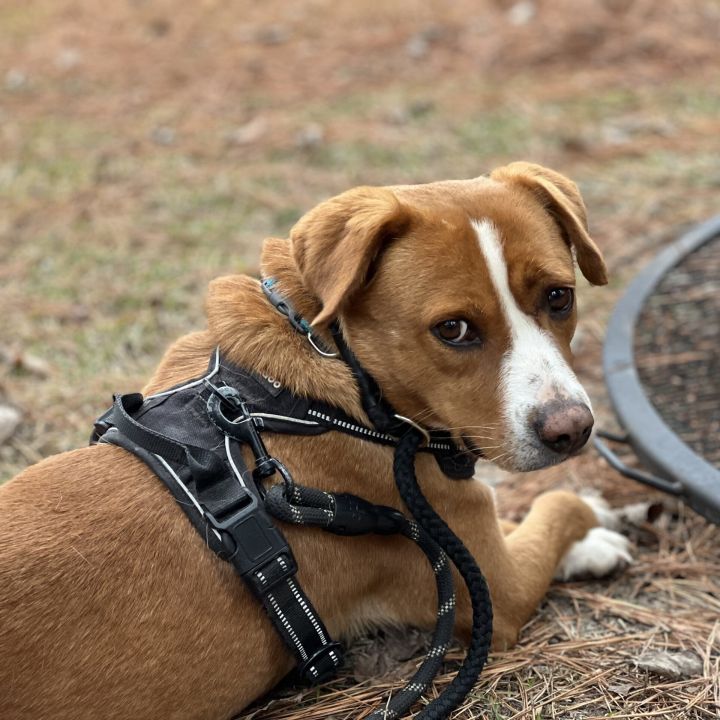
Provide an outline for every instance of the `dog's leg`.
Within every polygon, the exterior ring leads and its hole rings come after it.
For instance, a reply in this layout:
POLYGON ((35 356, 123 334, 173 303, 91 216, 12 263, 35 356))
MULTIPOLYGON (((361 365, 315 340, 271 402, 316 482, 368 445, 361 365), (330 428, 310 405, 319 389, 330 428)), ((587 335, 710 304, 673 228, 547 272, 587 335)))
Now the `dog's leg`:
MULTIPOLYGON (((547 591, 562 561, 575 546, 582 546, 584 563, 577 559, 578 554, 574 549, 571 555, 574 559, 572 572, 591 572, 594 559, 590 552, 603 552, 602 574, 606 574, 629 561, 627 542, 618 534, 598 526, 600 518, 589 504, 572 492, 556 491, 546 493, 537 498, 525 519, 510 534, 504 535, 508 527, 491 517, 492 498, 488 490, 484 494, 476 488, 470 491, 476 496, 462 502, 463 512, 452 525, 478 560, 489 583, 495 611, 494 646, 499 649, 514 644, 520 630, 530 617, 547 591), (477 508, 473 518, 465 508, 477 508)), ((470 611, 468 593, 460 592, 458 596, 458 626, 461 637, 470 634, 470 611)))

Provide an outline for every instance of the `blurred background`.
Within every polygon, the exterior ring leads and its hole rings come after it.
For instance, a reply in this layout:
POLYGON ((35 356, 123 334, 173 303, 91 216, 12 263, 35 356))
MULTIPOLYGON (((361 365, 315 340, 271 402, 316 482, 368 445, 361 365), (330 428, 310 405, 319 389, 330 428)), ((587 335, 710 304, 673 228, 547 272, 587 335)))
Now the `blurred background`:
MULTIPOLYGON (((608 289, 580 288, 581 320, 576 341, 578 372, 592 395, 602 424, 612 426, 600 369, 601 340, 611 306, 640 267, 687 226, 718 212, 720 189, 720 2, 716 0, 369 0, 223 1, 119 0, 1 0, 0 5, 0 482, 46 455, 85 444, 93 420, 110 402, 111 393, 140 388, 168 345, 181 334, 203 326, 203 298, 208 280, 220 274, 257 271, 259 249, 265 236, 284 235, 301 214, 322 199, 358 184, 410 183, 480 175, 513 160, 524 159, 548 165, 578 181, 588 206, 592 234, 606 255, 612 278, 608 289)), ((615 477, 591 452, 561 470, 507 481, 499 498, 510 515, 524 510, 535 491, 561 482, 595 486, 617 501, 646 496, 647 491, 615 477)))

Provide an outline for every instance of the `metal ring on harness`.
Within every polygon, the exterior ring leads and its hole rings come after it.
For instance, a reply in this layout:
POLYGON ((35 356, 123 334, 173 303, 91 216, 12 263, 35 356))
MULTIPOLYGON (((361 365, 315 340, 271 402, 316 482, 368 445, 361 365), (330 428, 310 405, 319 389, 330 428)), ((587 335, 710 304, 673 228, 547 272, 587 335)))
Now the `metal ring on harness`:
POLYGON ((411 419, 401 415, 397 413, 393 413, 393 416, 397 419, 405 423, 418 431, 424 438, 424 445, 429 446, 431 442, 431 436, 428 430, 417 423, 411 419))

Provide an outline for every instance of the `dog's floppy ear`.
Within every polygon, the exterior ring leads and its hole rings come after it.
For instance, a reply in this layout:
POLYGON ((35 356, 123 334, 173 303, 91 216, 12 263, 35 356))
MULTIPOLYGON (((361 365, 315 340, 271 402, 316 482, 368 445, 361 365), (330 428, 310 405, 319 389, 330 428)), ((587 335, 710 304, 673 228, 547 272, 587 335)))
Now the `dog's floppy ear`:
POLYGON ((588 233, 586 209, 576 184, 561 174, 539 165, 523 162, 516 162, 494 170, 491 175, 492 179, 525 188, 533 194, 557 222, 566 240, 574 247, 578 265, 583 274, 592 284, 603 285, 607 283, 607 270, 601 252, 588 233))
POLYGON ((292 250, 295 261, 306 288, 322 302, 322 309, 312 322, 313 326, 324 326, 335 318, 343 306, 366 281, 373 262, 387 241, 401 234, 410 223, 410 213, 389 189, 373 187, 358 187, 320 204, 301 218, 291 231, 292 250))

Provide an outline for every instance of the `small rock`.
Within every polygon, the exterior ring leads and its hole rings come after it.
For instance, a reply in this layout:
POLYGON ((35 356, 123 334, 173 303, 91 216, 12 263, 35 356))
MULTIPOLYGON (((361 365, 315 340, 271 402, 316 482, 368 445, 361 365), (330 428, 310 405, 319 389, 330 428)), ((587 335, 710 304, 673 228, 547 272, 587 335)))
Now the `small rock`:
POLYGON ((613 125, 605 125, 601 127, 600 132, 602 139, 607 146, 620 146, 628 144, 631 140, 631 136, 629 132, 623 128, 613 125))
POLYGON ((522 0, 514 4, 508 11, 508 19, 511 24, 517 26, 527 25, 532 20, 536 13, 536 8, 535 3, 528 0, 522 0))
POLYGON ((690 651, 676 652, 672 653, 660 651, 647 652, 634 660, 636 667, 640 669, 674 679, 678 679, 703 675, 703 661, 698 655, 690 651))
POLYGON ((19 425, 21 420, 20 412, 16 409, 7 405, 0 405, 0 445, 2 444, 11 437, 19 425))
POLYGON ((229 132, 226 137, 227 143, 233 145, 249 145, 259 140, 264 135, 268 128, 268 123, 263 117, 257 117, 252 120, 237 128, 229 132))
POLYGON ((7 364, 14 372, 27 373, 43 378, 50 376, 50 367, 46 360, 30 353, 11 348, 5 349, 0 346, 0 360, 7 364))
POLYGON ((55 64, 60 70, 67 71, 72 69, 79 65, 81 60, 81 54, 77 49, 71 48, 65 48, 59 52, 55 59, 55 64))
POLYGON ((28 79, 26 73, 16 68, 10 68, 5 75, 5 87, 7 90, 14 91, 21 89, 27 84, 28 79))
POLYGON ((166 126, 159 126, 154 129, 151 134, 151 139, 157 144, 165 146, 171 145, 175 142, 176 136, 175 130, 173 128, 166 126))
POLYGON ((406 52, 412 59, 419 59, 427 55, 431 49, 431 45, 440 41, 448 34, 448 29, 442 25, 435 24, 431 24, 409 38, 405 46, 406 52))
POLYGON ((50 374, 50 365, 42 358, 29 353, 25 353, 17 358, 15 365, 16 368, 41 378, 47 378, 50 374))
POLYGON ((388 123, 394 125, 405 125, 409 119, 409 114, 406 108, 400 106, 396 106, 391 108, 384 113, 384 120, 388 123))
POLYGON ((325 135, 324 129, 319 123, 310 123, 301 129, 297 134, 295 140, 296 146, 303 149, 308 149, 318 147, 324 141, 325 135))
POLYGON ((420 34, 413 35, 406 43, 405 49, 408 56, 414 59, 420 59, 426 56, 430 50, 430 41, 421 32, 420 34))

